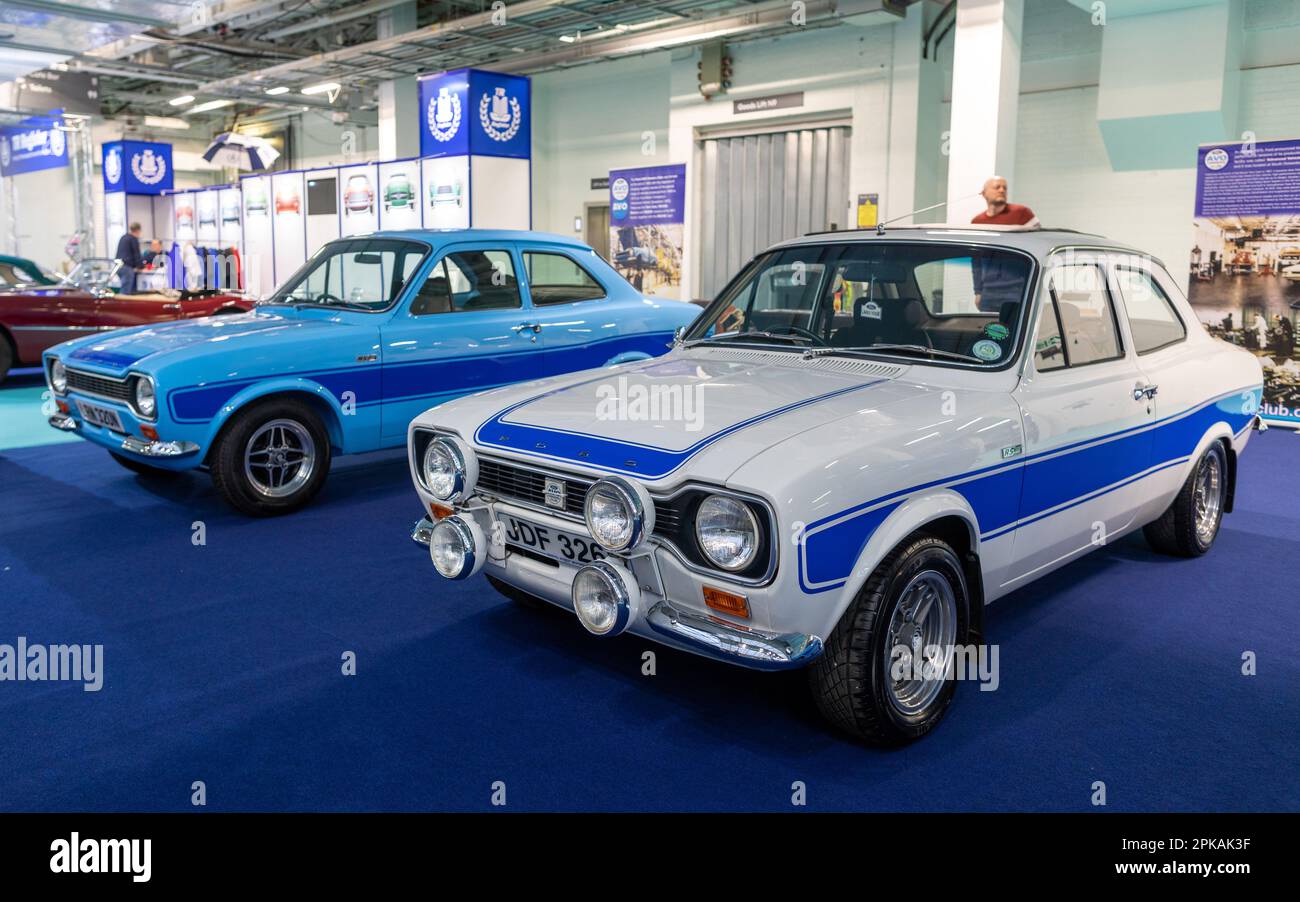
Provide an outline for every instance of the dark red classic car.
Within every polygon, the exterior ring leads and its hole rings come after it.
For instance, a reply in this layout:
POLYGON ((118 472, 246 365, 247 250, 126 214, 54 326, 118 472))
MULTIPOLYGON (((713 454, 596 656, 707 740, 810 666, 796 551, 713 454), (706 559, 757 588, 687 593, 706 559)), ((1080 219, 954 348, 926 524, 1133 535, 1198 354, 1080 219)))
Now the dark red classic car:
POLYGON ((242 296, 214 290, 184 291, 167 289, 126 294, 115 293, 110 286, 116 277, 117 261, 97 259, 83 261, 59 284, 48 286, 25 286, 21 289, 0 291, 0 382, 11 368, 23 366, 40 366, 42 351, 56 344, 94 332, 152 323, 247 311, 253 308, 255 302, 242 296))

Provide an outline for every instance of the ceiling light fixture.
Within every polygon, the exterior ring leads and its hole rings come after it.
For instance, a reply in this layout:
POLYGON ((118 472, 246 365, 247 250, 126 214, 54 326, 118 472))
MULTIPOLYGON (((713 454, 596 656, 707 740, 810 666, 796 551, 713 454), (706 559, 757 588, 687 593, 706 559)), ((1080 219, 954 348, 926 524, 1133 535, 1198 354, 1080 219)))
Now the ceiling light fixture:
POLYGON ((301 89, 301 94, 308 95, 336 92, 341 89, 341 84, 334 82, 329 82, 308 86, 301 89))
POLYGON ((176 107, 185 105, 193 102, 196 98, 192 95, 181 95, 169 101, 169 105, 176 107))
POLYGON ((289 92, 290 89, 286 86, 275 86, 265 90, 264 94, 271 96, 278 96, 289 92))
POLYGON ((184 112, 187 114, 201 113, 219 109, 233 105, 234 101, 230 100, 213 100, 194 106, 184 112))

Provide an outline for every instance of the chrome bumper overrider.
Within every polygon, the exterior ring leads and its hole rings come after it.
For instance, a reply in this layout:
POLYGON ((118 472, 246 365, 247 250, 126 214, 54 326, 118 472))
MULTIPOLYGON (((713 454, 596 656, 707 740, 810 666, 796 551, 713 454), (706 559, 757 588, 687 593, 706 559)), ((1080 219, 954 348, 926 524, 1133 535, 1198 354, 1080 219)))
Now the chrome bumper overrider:
POLYGON ((48 423, 53 427, 65 431, 76 431, 79 427, 78 422, 69 415, 58 413, 48 418, 48 423))
POLYGON ((411 532, 411 539, 418 544, 428 547, 434 523, 429 517, 425 516, 420 519, 414 526, 411 532))
MULTIPOLYGON (((666 600, 654 605, 645 616, 645 623, 654 631, 678 643, 691 647, 708 656, 756 669, 771 670, 801 668, 822 654, 821 638, 798 633, 778 634, 733 626, 705 616, 679 610, 666 600)), ((434 523, 427 515, 415 524, 410 534, 413 541, 427 548, 434 523)))
POLYGON ((1260 432, 1267 431, 1269 428, 1268 424, 1263 420, 1261 416, 1257 414, 1254 419, 1252 426, 1255 431, 1260 432))
POLYGON ((193 442, 181 441, 149 441, 133 436, 127 436, 121 444, 122 450, 139 455, 149 457, 166 457, 171 458, 180 457, 195 453, 199 450, 199 446, 193 442))

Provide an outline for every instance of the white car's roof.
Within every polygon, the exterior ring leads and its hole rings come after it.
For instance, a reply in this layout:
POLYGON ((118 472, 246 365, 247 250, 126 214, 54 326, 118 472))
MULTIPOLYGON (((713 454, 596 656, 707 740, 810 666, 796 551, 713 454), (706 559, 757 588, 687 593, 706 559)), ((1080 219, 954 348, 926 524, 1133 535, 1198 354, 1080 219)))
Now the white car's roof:
POLYGON ((1040 259, 1061 247, 1079 247, 1113 249, 1125 253, 1151 256, 1136 248, 1098 235, 1066 229, 941 223, 920 225, 888 225, 882 233, 873 228, 818 232, 775 244, 774 248, 789 247, 832 242, 865 242, 898 239, 952 241, 1016 248, 1033 254, 1040 259))

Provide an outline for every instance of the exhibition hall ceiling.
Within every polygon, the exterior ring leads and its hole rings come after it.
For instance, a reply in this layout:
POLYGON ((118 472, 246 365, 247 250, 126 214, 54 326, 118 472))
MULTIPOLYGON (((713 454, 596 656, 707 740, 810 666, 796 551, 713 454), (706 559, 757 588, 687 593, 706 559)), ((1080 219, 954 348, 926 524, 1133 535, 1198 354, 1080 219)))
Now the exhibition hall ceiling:
MULTIPOLYGON (((359 111, 377 107, 376 85, 395 78, 464 67, 531 73, 724 38, 729 41, 771 36, 793 28, 790 3, 767 0, 515 0, 494 11, 495 4, 473 0, 243 0, 212 2, 125 0, 111 4, 46 0, 5 0, 0 6, 0 51, 33 54, 31 65, 40 69, 42 59, 66 59, 68 68, 98 75, 104 113, 177 115, 177 97, 196 97, 181 113, 218 120, 263 110, 310 108, 359 111), (302 95, 302 89, 338 82, 340 89, 302 95), (193 108, 215 102, 221 105, 201 111, 193 108)), ((882 13, 882 0, 807 2, 804 27, 833 27, 855 13, 861 21, 882 13)), ((912 0, 889 4, 898 12, 912 0)), ((0 79, 20 73, 0 71, 0 79)))

